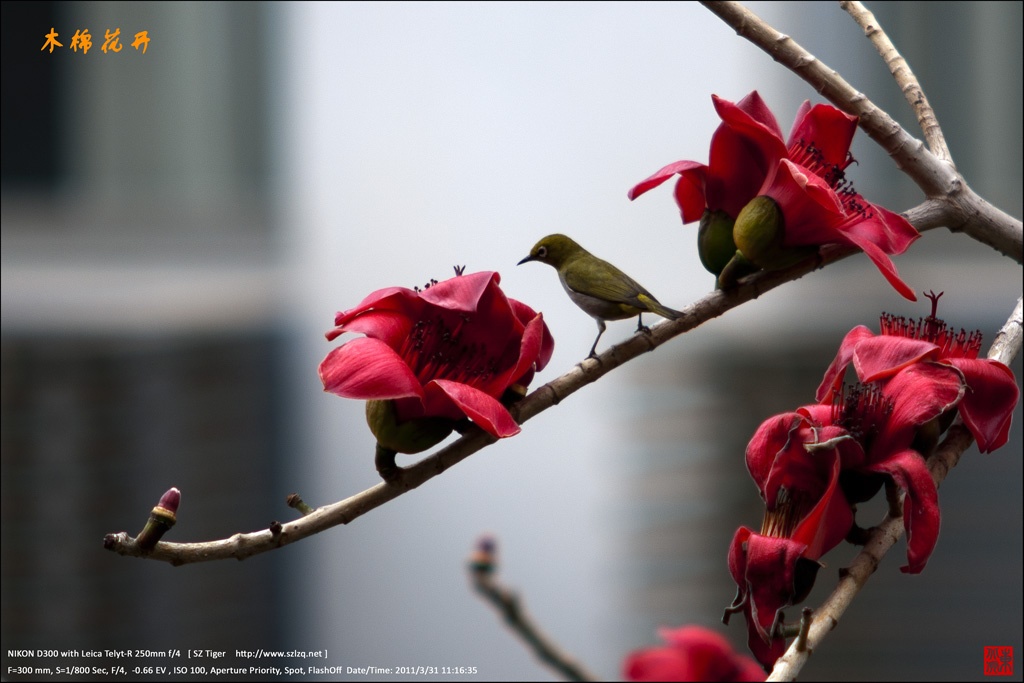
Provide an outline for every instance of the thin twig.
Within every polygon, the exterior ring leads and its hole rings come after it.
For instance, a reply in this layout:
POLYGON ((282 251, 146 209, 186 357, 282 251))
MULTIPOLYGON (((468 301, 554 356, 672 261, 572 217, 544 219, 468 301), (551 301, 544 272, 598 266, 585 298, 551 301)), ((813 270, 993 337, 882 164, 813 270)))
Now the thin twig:
POLYGON ((573 681, 598 681, 598 678, 553 642, 550 637, 543 633, 525 610, 519 597, 515 592, 500 583, 495 577, 496 566, 493 560, 493 552, 479 551, 473 555, 484 555, 483 561, 478 558, 470 564, 470 575, 474 587, 501 615, 509 627, 519 636, 538 658, 568 680, 573 681))
POLYGON ((885 112, 876 106, 862 93, 857 91, 835 71, 819 60, 790 37, 776 30, 740 3, 722 0, 703 0, 702 4, 733 28, 738 34, 763 50, 776 61, 790 69, 841 110, 858 117, 860 127, 888 153, 899 168, 911 178, 928 198, 944 200, 944 224, 952 231, 961 231, 1020 263, 1024 263, 1024 224, 1019 220, 992 206, 973 191, 951 163, 930 152, 923 142, 913 137, 885 112))
POLYGON ((600 680, 562 651, 543 633, 539 630, 522 606, 518 596, 512 591, 498 584, 492 576, 474 574, 474 586, 499 612, 512 630, 521 637, 538 658, 550 666, 570 681, 595 681, 600 680))
MULTIPOLYGON (((843 572, 835 590, 814 613, 805 645, 801 650, 795 641, 777 661, 768 681, 794 681, 810 656, 829 632, 837 626, 842 615, 887 553, 904 534, 903 516, 886 515, 883 521, 870 534, 864 548, 843 572)), ((974 441, 969 431, 958 417, 927 464, 935 482, 938 487, 974 441)), ((1022 330, 1022 299, 1019 298, 1013 312, 993 342, 987 357, 1009 365, 1019 352, 1024 334, 1022 330)))
POLYGON ((844 1, 839 4, 857 23, 882 57, 909 104, 915 113, 929 148, 939 159, 952 164, 952 158, 936 116, 919 82, 904 57, 900 54, 878 22, 875 16, 859 1, 844 1))

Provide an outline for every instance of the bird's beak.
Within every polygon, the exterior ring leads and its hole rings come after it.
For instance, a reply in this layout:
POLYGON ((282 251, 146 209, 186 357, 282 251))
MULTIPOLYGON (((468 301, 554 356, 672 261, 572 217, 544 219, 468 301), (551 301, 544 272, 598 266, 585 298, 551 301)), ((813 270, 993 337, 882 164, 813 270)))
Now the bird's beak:
POLYGON ((533 256, 532 255, 528 255, 528 256, 524 258, 517 263, 517 265, 521 265, 524 263, 535 260, 533 256))

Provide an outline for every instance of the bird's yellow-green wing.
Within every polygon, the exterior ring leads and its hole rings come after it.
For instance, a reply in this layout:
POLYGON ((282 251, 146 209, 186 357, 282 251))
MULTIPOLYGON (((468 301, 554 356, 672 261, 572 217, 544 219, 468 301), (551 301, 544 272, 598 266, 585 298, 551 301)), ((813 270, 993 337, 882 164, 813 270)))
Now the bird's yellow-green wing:
POLYGON ((656 300, 649 292, 633 279, 613 265, 595 257, 589 264, 582 259, 575 260, 566 265, 564 275, 566 285, 573 291, 610 302, 621 303, 646 309, 645 303, 639 297, 642 293, 652 300, 656 300))
POLYGON ((581 258, 565 265, 564 278, 566 286, 573 291, 609 302, 627 305, 643 311, 650 311, 670 319, 679 318, 680 313, 661 304, 651 293, 629 276, 616 267, 593 256, 593 262, 587 264, 581 258))

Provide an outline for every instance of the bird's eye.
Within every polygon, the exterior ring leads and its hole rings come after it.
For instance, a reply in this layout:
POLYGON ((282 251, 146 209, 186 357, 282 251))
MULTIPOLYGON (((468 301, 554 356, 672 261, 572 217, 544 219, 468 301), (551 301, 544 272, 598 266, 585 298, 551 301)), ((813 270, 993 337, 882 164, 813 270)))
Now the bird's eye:
POLYGON ((546 257, 548 251, 546 246, 542 246, 538 248, 537 252, 537 256, 538 258, 542 258, 546 257))

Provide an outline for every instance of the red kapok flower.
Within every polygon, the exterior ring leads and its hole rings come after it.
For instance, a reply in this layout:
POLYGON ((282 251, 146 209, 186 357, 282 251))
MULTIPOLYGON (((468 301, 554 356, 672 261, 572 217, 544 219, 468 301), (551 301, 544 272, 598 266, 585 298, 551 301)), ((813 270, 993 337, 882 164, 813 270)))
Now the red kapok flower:
POLYGON ((928 317, 914 321, 886 314, 881 317, 881 334, 876 335, 863 325, 851 330, 842 341, 838 354, 826 372, 817 392, 817 400, 826 401, 842 385, 845 368, 852 363, 861 382, 884 382, 914 363, 933 362, 955 367, 962 373, 967 385, 967 391, 957 407, 960 415, 977 442, 980 452, 991 452, 1003 446, 1007 441, 1013 413, 1020 394, 1014 375, 1006 365, 994 360, 978 358, 982 342, 981 332, 976 331, 969 334, 962 329, 956 333, 936 316, 937 302, 941 295, 930 292, 926 295, 932 300, 932 312, 928 317))
POLYGON ((903 217, 871 203, 855 192, 843 176, 844 165, 815 162, 814 155, 806 153, 812 167, 803 166, 783 158, 765 181, 759 196, 770 197, 776 202, 782 214, 784 226, 783 247, 795 247, 835 243, 855 246, 864 251, 891 285, 906 299, 917 300, 913 290, 902 280, 888 255, 903 253, 920 235, 903 217))
POLYGON ((554 341, 541 315, 521 302, 506 297, 499 286, 500 276, 494 272, 480 272, 451 278, 418 291, 402 288, 387 288, 372 293, 355 308, 336 314, 335 328, 326 334, 329 341, 349 331, 365 334, 330 351, 318 369, 325 390, 349 398, 391 401, 398 423, 425 418, 438 418, 456 421, 467 416, 494 437, 509 437, 521 430, 500 400, 508 389, 522 391, 551 358, 554 341))
MULTIPOLYGON (((702 227, 723 225, 714 215, 737 219, 742 209, 758 196, 770 196, 780 209, 783 225, 746 226, 744 232, 785 230, 777 244, 784 249, 836 243, 854 245, 866 252, 890 283, 904 296, 914 301, 914 293, 899 277, 888 255, 903 253, 920 234, 902 217, 870 202, 854 191, 844 171, 853 162, 849 149, 858 120, 829 105, 804 103, 798 112, 788 142, 784 142, 777 121, 755 90, 736 104, 713 96, 714 105, 723 121, 712 137, 708 166, 695 161, 681 161, 667 166, 629 190, 631 200, 679 174, 674 194, 684 223, 702 219, 702 227)), ((711 258, 702 252, 702 260, 719 264, 709 269, 719 275, 725 259, 719 254, 711 258)), ((793 260, 775 256, 770 259, 783 268, 793 260)), ((767 268, 756 256, 741 251, 746 259, 767 268)))
POLYGON ((937 542, 940 520, 937 489, 926 464, 928 453, 919 451, 921 429, 936 420, 962 399, 965 387, 962 374, 954 368, 930 363, 922 363, 905 369, 884 385, 857 385, 841 397, 834 397, 833 406, 808 407, 809 412, 844 426, 853 438, 851 444, 863 451, 863 463, 846 469, 852 475, 842 482, 850 502, 856 503, 869 499, 878 489, 881 481, 865 486, 865 479, 875 475, 888 477, 905 492, 903 518, 907 539, 907 564, 900 569, 906 573, 918 573, 923 570, 937 542), (830 419, 823 414, 831 410, 830 419))
POLYGON ((623 665, 624 678, 630 681, 719 681, 723 682, 762 681, 766 678, 758 664, 747 656, 736 652, 725 638, 713 631, 699 626, 685 626, 677 629, 661 628, 658 633, 668 646, 649 648, 635 651, 628 656, 623 665))
MULTIPOLYGON (((725 615, 743 611, 748 624, 748 646, 767 671, 785 650, 785 639, 776 631, 783 619, 782 609, 804 599, 813 586, 821 556, 844 539, 853 524, 852 510, 839 484, 844 444, 849 437, 841 428, 818 424, 800 411, 768 418, 758 429, 747 448, 747 466, 765 501, 766 509, 761 534, 742 526, 738 529, 730 546, 728 561, 730 572, 738 587, 737 596, 725 615)), ((857 458, 855 451, 845 459, 857 458)))
POLYGON ((940 519, 937 491, 922 454, 914 448, 919 429, 944 413, 964 395, 963 377, 955 368, 926 362, 905 369, 883 387, 858 385, 826 404, 813 404, 765 420, 747 446, 747 466, 765 501, 766 511, 760 534, 741 526, 730 545, 728 565, 739 592, 725 615, 743 611, 747 621, 749 648, 767 669, 784 652, 785 642, 777 627, 783 622, 783 609, 802 601, 812 588, 821 557, 845 538, 854 523, 851 505, 871 498, 887 476, 904 492, 904 523, 907 534, 908 563, 902 570, 913 574, 922 571, 937 541, 940 519))
POLYGON ((699 220, 706 211, 722 211, 734 219, 748 202, 756 196, 769 172, 787 153, 781 130, 774 116, 757 92, 753 91, 736 104, 712 94, 713 105, 723 121, 712 136, 708 166, 694 161, 679 161, 664 167, 631 189, 627 195, 633 199, 658 186, 676 174, 680 176, 675 188, 675 196, 684 224, 699 220))

